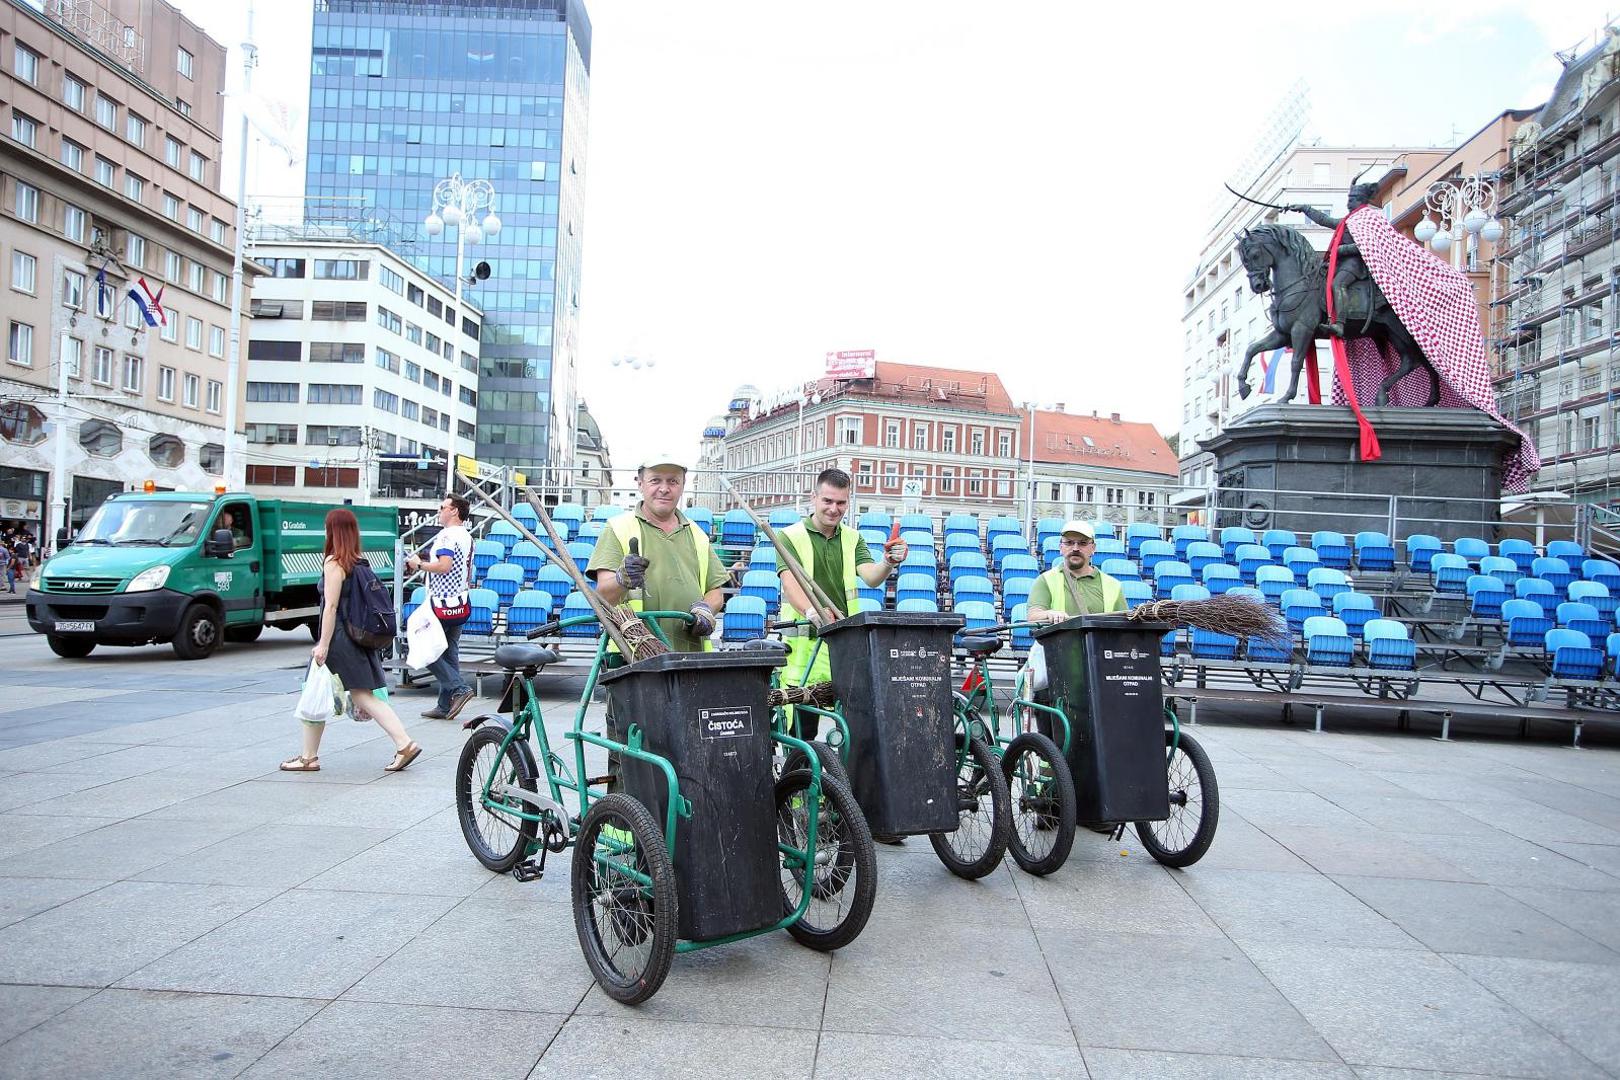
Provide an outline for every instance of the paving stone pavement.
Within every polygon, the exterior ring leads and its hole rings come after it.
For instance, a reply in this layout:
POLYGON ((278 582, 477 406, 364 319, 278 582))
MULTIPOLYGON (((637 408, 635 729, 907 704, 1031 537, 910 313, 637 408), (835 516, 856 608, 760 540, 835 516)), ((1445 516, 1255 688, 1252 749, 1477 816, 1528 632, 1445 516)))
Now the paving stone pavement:
MULTIPOLYGON (((1553 728, 1528 737, 1460 724, 1450 744, 1368 720, 1316 735, 1265 716, 1204 709, 1196 731, 1218 770, 1222 824, 1207 858, 1184 872, 1159 867, 1130 835, 1119 843, 1082 831, 1068 865, 1042 880, 1006 865, 979 883, 952 878, 921 839, 879 850, 878 906, 862 938, 833 956, 806 951, 783 933, 679 957, 660 994, 638 1009, 620 1007, 593 985, 573 932, 565 856, 534 884, 488 874, 468 855, 453 812, 452 768, 463 737, 459 726, 416 718, 428 695, 400 690, 394 700, 426 753, 403 775, 382 774, 390 749, 375 725, 333 722, 314 776, 275 771, 298 745, 291 709, 308 648, 305 635, 277 633, 187 665, 165 648, 101 650, 82 662, 57 659, 32 635, 0 641, 0 1077, 569 1077, 609 1076, 892 1077, 1044 1076, 1413 1080, 1485 1076, 1567 1078, 1620 1076, 1620 735, 1595 724, 1578 752, 1553 728)), ((578 680, 546 680, 554 732, 567 725, 578 680)))

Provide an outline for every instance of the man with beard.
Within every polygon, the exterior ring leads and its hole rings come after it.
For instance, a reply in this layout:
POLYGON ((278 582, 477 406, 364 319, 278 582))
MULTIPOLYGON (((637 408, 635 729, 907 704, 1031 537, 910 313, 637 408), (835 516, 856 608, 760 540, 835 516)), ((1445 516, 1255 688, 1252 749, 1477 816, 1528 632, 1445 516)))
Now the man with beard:
POLYGON ((1028 619, 1032 622, 1060 623, 1076 615, 1125 611, 1126 604, 1120 582, 1092 565, 1091 560, 1095 550, 1095 534, 1089 522, 1073 519, 1063 526, 1059 543, 1060 563, 1041 575, 1032 588, 1028 602, 1028 619))

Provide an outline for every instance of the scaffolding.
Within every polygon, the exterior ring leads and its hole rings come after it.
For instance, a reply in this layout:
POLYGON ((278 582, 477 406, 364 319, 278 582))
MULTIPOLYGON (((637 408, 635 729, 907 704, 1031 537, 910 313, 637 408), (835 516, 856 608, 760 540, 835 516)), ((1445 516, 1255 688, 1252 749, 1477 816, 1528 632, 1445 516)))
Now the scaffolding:
POLYGON ((134 26, 123 22, 97 0, 50 0, 46 10, 47 16, 85 43, 137 76, 142 75, 145 47, 144 39, 134 26))
POLYGON ((1537 491, 1556 490, 1584 502, 1611 503, 1620 497, 1620 182, 1620 33, 1611 28, 1601 44, 1568 63, 1548 104, 1516 133, 1500 180, 1501 212, 1509 231, 1494 255, 1507 271, 1494 274, 1490 318, 1494 381, 1500 410, 1538 443, 1544 465, 1532 484, 1537 491))

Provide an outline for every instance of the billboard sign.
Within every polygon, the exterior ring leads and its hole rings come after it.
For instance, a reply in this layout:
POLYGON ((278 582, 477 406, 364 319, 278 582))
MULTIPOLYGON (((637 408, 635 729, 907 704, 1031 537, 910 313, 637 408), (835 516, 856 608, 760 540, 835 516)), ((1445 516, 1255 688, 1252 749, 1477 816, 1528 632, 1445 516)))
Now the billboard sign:
POLYGON ((867 379, 875 377, 875 354, 873 350, 846 350, 826 352, 826 376, 835 379, 867 379))

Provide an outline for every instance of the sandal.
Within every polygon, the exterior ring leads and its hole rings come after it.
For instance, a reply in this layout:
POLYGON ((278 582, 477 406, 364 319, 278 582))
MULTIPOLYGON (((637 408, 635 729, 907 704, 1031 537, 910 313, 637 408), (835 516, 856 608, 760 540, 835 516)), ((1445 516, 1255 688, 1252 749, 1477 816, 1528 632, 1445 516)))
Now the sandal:
POLYGON ((319 757, 307 758, 300 755, 281 763, 279 767, 281 771, 294 772, 311 772, 320 771, 319 757))
POLYGON ((396 772, 401 771, 414 761, 422 752, 422 747, 417 743, 413 741, 404 748, 396 752, 394 758, 384 770, 388 772, 396 772))

